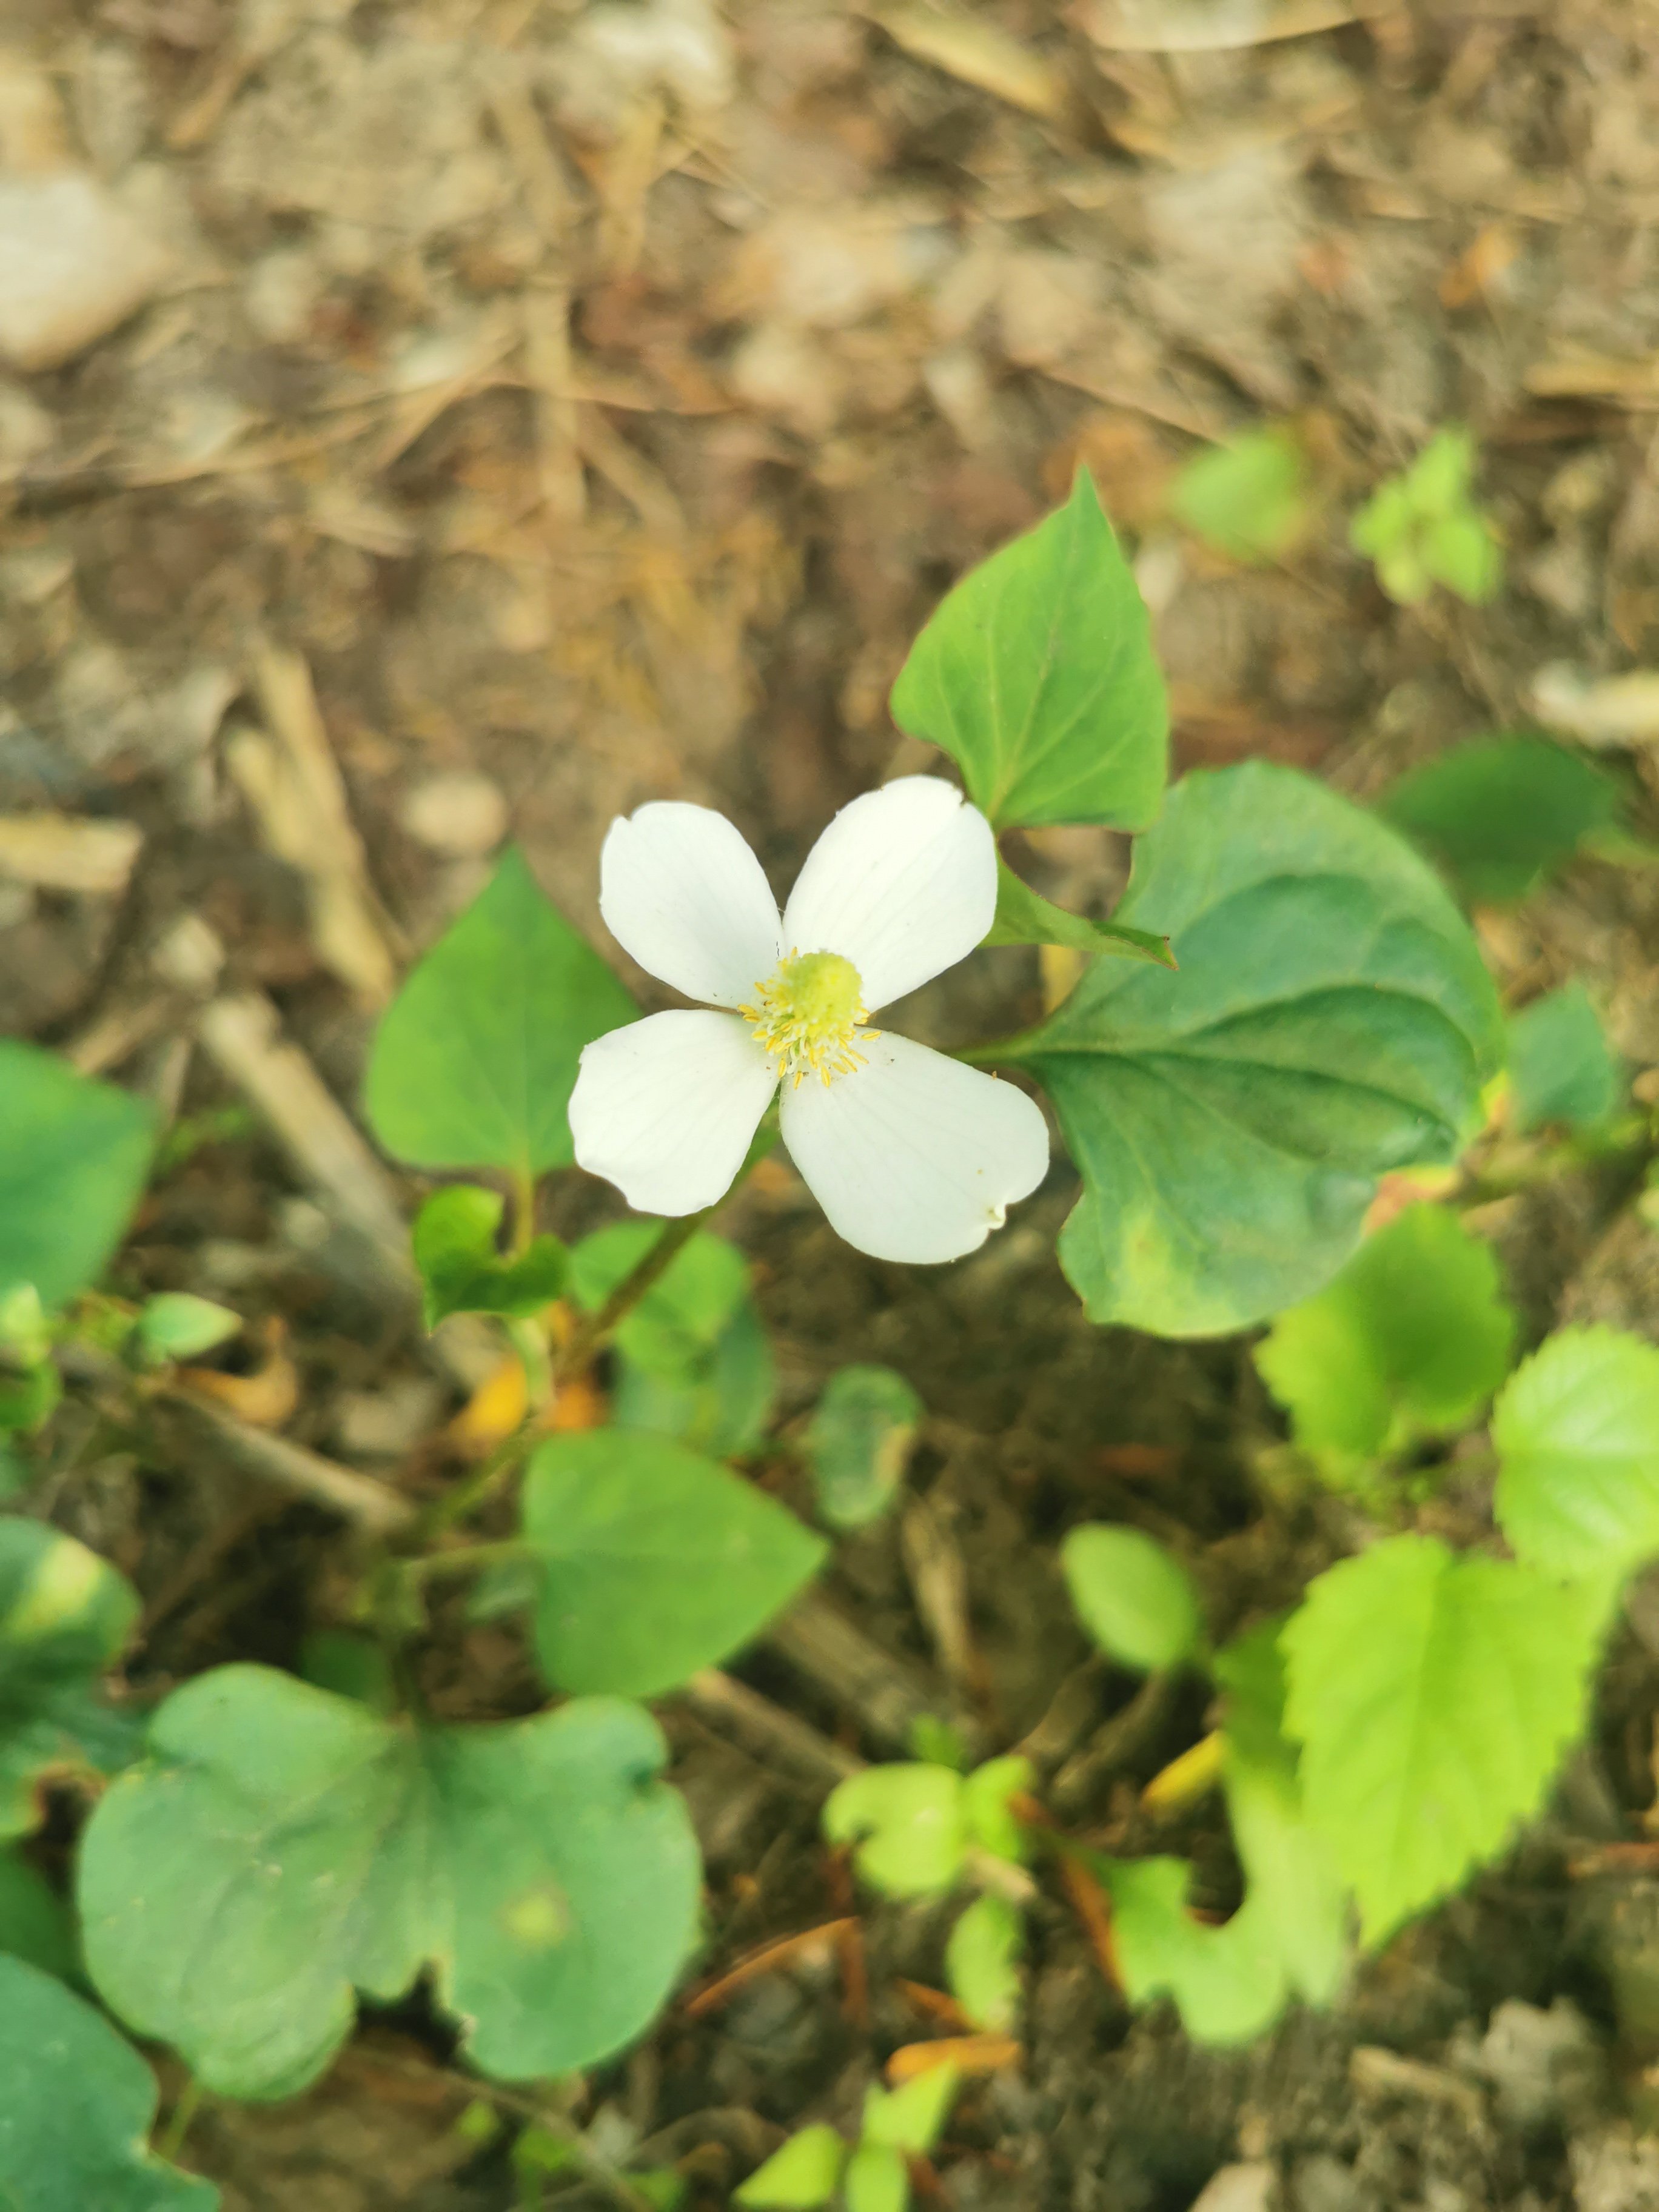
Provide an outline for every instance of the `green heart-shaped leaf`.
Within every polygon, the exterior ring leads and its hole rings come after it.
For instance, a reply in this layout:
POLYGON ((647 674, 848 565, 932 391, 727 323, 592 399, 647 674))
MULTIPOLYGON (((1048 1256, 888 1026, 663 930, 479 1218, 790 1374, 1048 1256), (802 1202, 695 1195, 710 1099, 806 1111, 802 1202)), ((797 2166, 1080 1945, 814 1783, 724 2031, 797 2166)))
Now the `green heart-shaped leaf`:
POLYGON ((423 1966, 432 1968, 439 2001, 461 2020, 470 2055, 483 2071, 513 2080, 561 2074, 598 2062, 641 2033, 666 1994, 691 1942, 699 1886, 696 1848, 681 1799, 657 1779, 666 1753, 659 1731, 641 1710, 611 1700, 582 1701, 526 1721, 489 1726, 413 1728, 259 1666, 228 1666, 197 1678, 169 1698, 154 1718, 149 1759, 115 1784, 98 1806, 82 1845, 79 1886, 88 1967, 101 1995, 138 2033, 173 2043, 208 2087, 229 2097, 291 2095, 321 2072, 352 2026, 355 1990, 385 2002, 405 1993, 423 1966))
POLYGON ((1175 788, 1161 823, 1141 841, 1121 917, 1169 935, 1181 972, 1100 961, 1046 1024, 992 1055, 1027 1064, 1051 1094, 1085 1188, 1060 1242, 1060 1261, 1093 1318, 1180 1337, 1231 1331, 1312 1293, 1352 1250, 1377 1178, 1390 1169, 1455 1158, 1502 1049, 1498 1004, 1468 927, 1428 866, 1385 826, 1308 778, 1271 764, 1191 775, 1175 788))
POLYGON ((903 731, 944 748, 960 765, 969 795, 996 827, 1097 822, 1129 830, 1144 828, 1158 813, 1166 777, 1168 716, 1163 678, 1152 648, 1146 609, 1087 473, 1079 471, 1066 505, 969 572, 947 596, 915 641, 891 694, 892 716, 903 731))
POLYGON ((585 1045, 635 1018, 638 1010, 619 980, 539 890, 520 852, 509 847, 487 887, 411 972, 378 1028, 366 1081, 365 1105, 374 1132, 389 1153, 412 1164, 432 1169, 495 1167, 526 1178, 574 1159, 567 1109, 585 1045))
POLYGON ((538 1655, 548 1681, 562 1689, 648 1696, 665 1692, 744 1644, 791 1599, 822 1564, 827 1547, 781 1505, 721 1467, 660 1436, 606 1429, 553 1437, 538 1448, 528 1468, 524 1487, 523 1534, 538 1558, 543 1580, 533 1626, 538 1655))
POLYGON ((46 1307, 57 1307, 95 1280, 120 1237, 141 1193, 154 1145, 154 1118, 146 1103, 113 1085, 85 1078, 52 1054, 15 1040, 0 1040, 0 1292, 17 1284, 33 1284, 46 1307))

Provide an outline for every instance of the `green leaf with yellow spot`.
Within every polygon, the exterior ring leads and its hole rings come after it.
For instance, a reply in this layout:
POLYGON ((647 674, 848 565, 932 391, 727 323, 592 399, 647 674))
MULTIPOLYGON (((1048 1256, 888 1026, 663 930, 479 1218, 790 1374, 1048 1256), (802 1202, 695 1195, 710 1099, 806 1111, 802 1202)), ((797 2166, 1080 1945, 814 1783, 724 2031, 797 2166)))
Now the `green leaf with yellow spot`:
POLYGON ((42 1523, 16 1516, 0 1517, 0 1838, 26 1833, 39 1823, 39 1786, 52 1772, 110 1774, 126 1764, 137 1749, 137 1731, 131 1718, 111 1706, 99 1692, 99 1679, 116 1661, 137 1616, 137 1599, 122 1577, 82 1544, 42 1523))
POLYGON ((637 1706, 587 1699, 525 1721, 476 1727, 415 1727, 259 1666, 228 1666, 197 1678, 165 1702, 153 1722, 149 1757, 100 1801, 82 1846, 79 1892, 88 1972, 106 2001, 138 2033, 175 2045, 204 2086, 227 2097, 273 2098, 293 2094, 322 2071, 352 2027, 356 1992, 384 2003, 405 1994, 424 1967, 431 1969, 438 2002, 458 2018, 471 2062, 507 2080, 560 2075, 605 2059, 646 2027, 679 1972, 693 1936, 700 1874, 684 1802, 659 1779, 666 1753, 659 1730, 637 1706))

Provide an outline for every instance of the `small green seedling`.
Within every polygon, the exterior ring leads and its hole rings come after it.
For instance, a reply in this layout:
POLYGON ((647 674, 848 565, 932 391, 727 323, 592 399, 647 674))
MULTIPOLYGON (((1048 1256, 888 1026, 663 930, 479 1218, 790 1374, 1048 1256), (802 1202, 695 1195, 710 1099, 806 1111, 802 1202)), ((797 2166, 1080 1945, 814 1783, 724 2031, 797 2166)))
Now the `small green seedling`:
POLYGON ((848 1532, 868 1525, 889 1510, 902 1483, 924 1409, 917 1394, 902 1376, 889 1367, 855 1365, 840 1369, 829 1379, 802 1443, 811 1473, 818 1515, 832 1528, 848 1532))
POLYGON ((873 2086, 866 2091, 859 2141, 851 2146, 831 2126, 817 2124, 795 2134, 734 2193, 733 2202, 752 2212, 808 2212, 837 2202, 846 2212, 906 2212, 912 2200, 908 2160, 931 2153, 939 2139, 958 2092, 960 2077, 955 2066, 942 2063, 891 2091, 873 2086))
POLYGON ((1407 470, 1383 483, 1351 523, 1350 542, 1354 550, 1372 559, 1382 591, 1401 605, 1419 604, 1437 583, 1470 604, 1481 605, 1495 597, 1502 585, 1504 565, 1497 526, 1472 497, 1476 453, 1472 438, 1465 428, 1449 427, 1437 433, 1407 470))
POLYGON ((1313 518, 1310 472, 1302 443, 1290 425, 1277 425, 1254 431, 1194 457, 1176 475, 1170 494, 1170 510, 1195 537, 1237 562, 1254 564, 1283 560, 1306 536, 1313 518))

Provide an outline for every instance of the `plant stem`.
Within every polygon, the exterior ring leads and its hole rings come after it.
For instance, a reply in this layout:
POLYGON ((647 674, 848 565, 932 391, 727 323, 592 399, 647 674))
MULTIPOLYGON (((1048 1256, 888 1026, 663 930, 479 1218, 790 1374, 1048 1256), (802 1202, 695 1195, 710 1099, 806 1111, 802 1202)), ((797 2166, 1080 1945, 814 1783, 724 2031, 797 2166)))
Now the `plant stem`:
POLYGON ((204 2093, 200 2083, 193 2075, 187 2079, 173 2107, 165 2130, 155 2145, 157 2155, 166 2163, 175 2163, 202 2102, 204 2093))
POLYGON ((510 1257, 521 1258, 527 1253, 534 1238, 537 1196, 537 1186, 534 1176, 526 1166, 511 1170, 512 1212, 510 1243, 510 1257))
POLYGON ((595 1311, 582 1317, 549 1362, 549 1395, 544 1404, 532 1407, 514 1431, 500 1443, 475 1471, 438 1499, 416 1522, 413 1534, 421 1547, 474 1512, 511 1480, 542 1418, 562 1383, 585 1370, 623 1320, 645 1296, 715 1209, 667 1220, 653 1244, 595 1311))
POLYGON ((422 1555, 402 1563, 401 1571, 408 1583, 416 1584, 442 1577, 478 1571, 506 1561, 532 1557, 530 1547, 514 1539, 478 1543, 422 1555))

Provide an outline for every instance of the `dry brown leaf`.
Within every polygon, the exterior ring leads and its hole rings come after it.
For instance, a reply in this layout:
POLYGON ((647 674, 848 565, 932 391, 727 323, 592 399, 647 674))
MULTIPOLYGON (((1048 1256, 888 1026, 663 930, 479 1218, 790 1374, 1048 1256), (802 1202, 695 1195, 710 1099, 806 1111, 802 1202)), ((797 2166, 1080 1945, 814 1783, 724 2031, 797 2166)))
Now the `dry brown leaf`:
POLYGON ((1048 121, 1060 117, 1066 105, 1066 87, 1059 70, 993 22, 927 4, 875 5, 871 15, 905 53, 1016 107, 1048 121))
POLYGON ((1500 220, 1485 223, 1466 251, 1448 267, 1439 286, 1439 300, 1447 309, 1456 310, 1487 298, 1500 278, 1517 258, 1521 245, 1513 228, 1500 220))
POLYGON ((1021 2063, 1024 2048, 1017 2039, 1000 2034, 981 2033, 940 2039, 900 2047, 888 2059, 885 2070, 890 2086, 897 2087, 945 2065, 951 2065, 965 2075, 991 2074, 1021 2063))
POLYGON ((210 1398, 252 1427, 265 1430, 280 1429, 292 1415, 300 1401, 300 1375, 286 1348, 286 1328, 280 1319, 272 1317, 264 1327, 265 1359, 252 1374, 240 1375, 194 1366, 179 1369, 177 1380, 197 1395, 210 1398))
POLYGON ((1334 28, 1381 12, 1376 0, 1083 0, 1075 18, 1092 42, 1111 52, 1194 52, 1249 47, 1334 28))
POLYGON ((85 894, 117 895, 125 890, 144 836, 137 824, 122 820, 91 820, 43 812, 26 815, 0 816, 0 876, 43 888, 85 894))
POLYGON ((1640 407, 1659 402, 1659 354, 1632 357, 1606 355, 1588 348, 1570 347, 1532 366, 1525 372, 1523 381, 1528 392, 1542 398, 1598 398, 1640 407))

